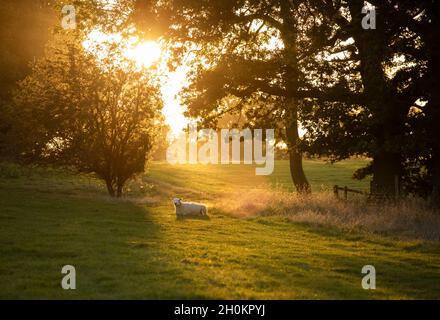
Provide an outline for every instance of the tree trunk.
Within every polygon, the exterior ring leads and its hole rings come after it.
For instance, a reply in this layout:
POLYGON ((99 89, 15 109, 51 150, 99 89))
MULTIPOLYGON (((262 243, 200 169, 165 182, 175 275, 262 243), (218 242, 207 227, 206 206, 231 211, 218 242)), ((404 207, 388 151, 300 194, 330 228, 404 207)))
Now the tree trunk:
POLYGON ((436 163, 434 164, 433 173, 433 186, 431 196, 431 201, 433 205, 437 208, 440 208, 440 163, 436 163))
POLYGON ((300 73, 298 68, 297 45, 298 36, 297 31, 297 22, 293 16, 291 11, 295 6, 294 2, 282 1, 280 4, 281 15, 283 19, 281 31, 281 36, 284 46, 284 54, 285 72, 283 78, 288 93, 286 97, 286 112, 285 117, 287 142, 289 154, 290 168, 291 177, 297 191, 302 194, 307 194, 311 192, 311 189, 304 172, 302 161, 302 154, 299 149, 299 144, 300 140, 298 132, 298 103, 296 95, 298 91, 298 76, 300 73))
POLYGON ((297 152, 291 149, 289 151, 290 171, 293 182, 296 188, 299 193, 306 194, 311 193, 311 188, 308 182, 303 169, 302 160, 302 154, 297 152))
POLYGON ((288 142, 288 146, 291 177, 296 189, 299 193, 306 194, 311 192, 311 188, 308 182, 303 169, 302 158, 302 153, 298 149, 299 140, 298 127, 297 123, 293 123, 286 129, 286 133, 288 142))
POLYGON ((426 112, 429 120, 429 132, 432 157, 432 181, 431 202, 435 207, 440 209, 440 145, 438 139, 440 136, 440 82, 439 76, 440 72, 440 44, 437 40, 440 33, 440 9, 435 4, 431 4, 435 7, 431 8, 431 12, 432 25, 431 30, 427 30, 426 42, 430 43, 429 50, 430 61, 428 66, 429 74, 429 81, 427 86, 429 94, 429 101, 426 112))
MULTIPOLYGON (((427 106, 427 116, 429 120, 429 125, 428 129, 430 149, 432 158, 431 170, 432 180, 432 184, 431 199, 432 203, 435 207, 440 208, 440 144, 438 140, 440 136, 440 92, 438 90, 440 83, 433 73, 432 77, 433 79, 431 87, 431 93, 430 100, 427 106)), ((440 61, 437 60, 431 65, 433 70, 437 71, 436 74, 439 74, 440 70, 440 61), (435 64, 435 70, 433 65, 433 64, 435 64)))
POLYGON ((117 189, 117 198, 120 198, 122 196, 123 190, 123 186, 122 184, 118 184, 117 189))
POLYGON ((370 131, 373 137, 372 143, 373 155, 373 172, 372 193, 394 196, 396 191, 396 177, 400 182, 402 170, 399 141, 405 129, 405 120, 411 103, 406 104, 399 101, 388 84, 382 66, 383 60, 386 56, 387 44, 389 40, 388 35, 382 31, 383 21, 378 21, 378 30, 363 30, 361 21, 363 17, 362 10, 365 4, 363 0, 353 0, 348 2, 349 8, 353 21, 353 37, 359 52, 360 66, 360 72, 364 88, 364 96, 366 105, 371 115, 372 125, 370 131))
POLYGON ((383 152, 373 157, 373 175, 372 188, 371 192, 377 194, 381 194, 388 197, 394 197, 396 193, 400 193, 400 183, 401 171, 400 173, 401 164, 400 155, 387 152, 383 152), (396 180, 396 176, 398 180, 396 180), (396 182, 398 182, 397 186, 396 182))
POLYGON ((115 197, 115 193, 112 182, 108 180, 106 180, 106 184, 108 192, 111 197, 115 197))
POLYGON ((431 190, 430 199, 432 203, 435 207, 440 208, 440 145, 438 141, 438 137, 440 137, 440 94, 436 93, 432 93, 428 104, 426 113, 429 120, 427 131, 428 132, 429 146, 429 152, 431 156, 430 162, 428 165, 428 170, 430 171, 432 188, 431 190))

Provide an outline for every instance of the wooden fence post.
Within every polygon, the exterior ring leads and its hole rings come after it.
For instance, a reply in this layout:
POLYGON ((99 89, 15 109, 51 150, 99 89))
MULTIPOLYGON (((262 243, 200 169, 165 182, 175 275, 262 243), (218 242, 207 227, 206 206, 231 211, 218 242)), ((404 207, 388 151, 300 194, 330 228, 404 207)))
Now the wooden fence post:
POLYGON ((369 195, 369 194, 365 192, 352 189, 348 188, 347 186, 341 187, 340 188, 337 184, 333 187, 333 191, 336 198, 339 199, 339 190, 342 190, 344 194, 344 199, 347 200, 348 200, 348 195, 349 191, 351 193, 365 195, 369 195))

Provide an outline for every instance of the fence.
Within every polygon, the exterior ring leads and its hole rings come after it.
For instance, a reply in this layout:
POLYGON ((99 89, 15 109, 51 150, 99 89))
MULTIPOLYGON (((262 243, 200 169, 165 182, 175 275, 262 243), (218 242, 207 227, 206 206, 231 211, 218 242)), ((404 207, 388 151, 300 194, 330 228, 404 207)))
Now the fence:
POLYGON ((368 193, 352 189, 348 188, 347 186, 343 187, 338 187, 340 186, 336 185, 334 187, 334 193, 335 197, 339 199, 339 191, 343 191, 345 201, 346 200, 348 199, 348 193, 352 193, 364 195, 369 195, 368 193))
POLYGON ((399 177, 395 175, 394 184, 393 188, 388 188, 392 190, 382 190, 377 187, 371 180, 370 185, 370 193, 347 188, 349 187, 341 187, 337 185, 334 186, 334 193, 335 197, 339 199, 339 191, 343 191, 344 199, 347 200, 348 198, 348 193, 352 193, 364 195, 368 196, 368 200, 372 200, 399 199, 400 195, 402 197, 401 184, 399 177))

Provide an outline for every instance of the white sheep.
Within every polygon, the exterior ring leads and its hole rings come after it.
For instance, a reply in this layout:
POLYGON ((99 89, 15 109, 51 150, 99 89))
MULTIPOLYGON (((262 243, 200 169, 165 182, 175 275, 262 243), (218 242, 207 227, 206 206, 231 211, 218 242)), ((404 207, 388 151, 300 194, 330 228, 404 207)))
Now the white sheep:
POLYGON ((176 216, 180 217, 185 216, 207 216, 207 209, 205 205, 196 203, 188 202, 184 202, 179 198, 173 198, 173 203, 175 207, 176 216))

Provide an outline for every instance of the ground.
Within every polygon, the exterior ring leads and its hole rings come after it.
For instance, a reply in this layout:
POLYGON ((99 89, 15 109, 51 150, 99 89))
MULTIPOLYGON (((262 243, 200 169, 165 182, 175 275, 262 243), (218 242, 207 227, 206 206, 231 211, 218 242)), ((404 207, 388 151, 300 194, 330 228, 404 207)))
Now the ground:
MULTIPOLYGON (((246 218, 236 218, 215 207, 217 195, 233 189, 245 192, 250 187, 269 183, 272 188, 291 188, 287 162, 278 160, 274 175, 270 177, 256 177, 252 166, 193 166, 189 165, 173 166, 163 163, 152 163, 146 175, 130 185, 125 200, 109 200, 102 183, 92 177, 68 175, 57 170, 4 167, 0 172, 0 299, 76 299, 81 298, 108 299, 178 299, 183 298, 212 299, 399 299, 440 298, 440 246, 438 242, 399 240, 390 237, 358 231, 344 232, 338 229, 293 223, 286 218, 274 216, 246 218), (191 219, 177 220, 174 214, 171 199, 173 195, 206 202, 210 208, 208 220, 191 219), (75 266, 77 275, 77 290, 61 290, 61 267, 68 264, 75 266), (361 270, 363 265, 374 265, 377 272, 377 290, 364 290, 361 286, 361 270)), ((348 161, 332 166, 319 161, 305 161, 305 168, 315 190, 330 189, 333 184, 346 185, 360 190, 368 188, 368 182, 359 183, 350 179, 353 169, 362 166, 361 161, 348 161)))

